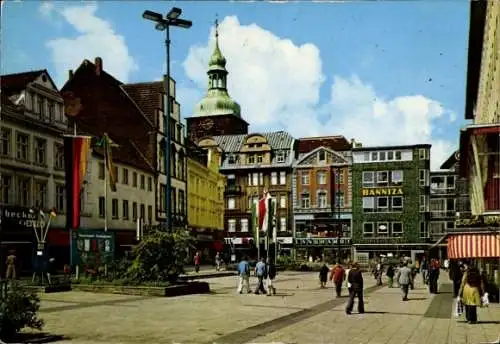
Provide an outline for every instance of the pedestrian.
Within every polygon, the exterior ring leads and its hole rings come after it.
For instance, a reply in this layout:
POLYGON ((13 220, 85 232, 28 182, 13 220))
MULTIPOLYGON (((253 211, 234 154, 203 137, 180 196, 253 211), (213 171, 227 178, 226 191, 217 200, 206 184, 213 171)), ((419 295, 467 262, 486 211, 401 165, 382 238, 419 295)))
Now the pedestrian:
POLYGON ((351 290, 351 285, 348 280, 347 277, 352 266, 352 261, 349 261, 347 264, 347 268, 345 273, 346 279, 345 277, 346 283, 346 287, 348 291, 348 294, 350 294, 351 290))
POLYGON ((267 283, 267 287, 268 295, 276 295, 275 281, 276 275, 276 267, 274 263, 268 257, 267 262, 267 278, 268 276, 267 283))
POLYGON ((345 279, 345 271, 339 261, 333 268, 331 271, 330 280, 332 280, 335 286, 336 296, 337 298, 341 297, 341 295, 342 285, 345 279))
POLYGON ((364 311, 363 288, 363 277, 361 272, 359 268, 359 264, 354 261, 347 277, 348 282, 351 284, 351 288, 348 301, 346 307, 346 313, 347 315, 351 314, 353 309, 354 303, 354 298, 357 297, 358 299, 358 313, 363 314, 365 310, 364 311))
POLYGON ((220 271, 221 263, 221 258, 219 252, 217 252, 215 257, 216 271, 220 271))
POLYGON ((320 270, 319 275, 320 284, 320 288, 325 288, 326 286, 328 275, 329 271, 330 271, 326 264, 325 262, 320 270))
POLYGON ((465 317, 469 324, 477 323, 477 307, 481 305, 481 297, 483 294, 483 289, 480 275, 478 269, 474 267, 470 267, 464 274, 460 288, 459 292, 459 296, 461 300, 465 307, 465 317))
POLYGON ((448 259, 445 259, 443 263, 444 269, 447 273, 450 266, 450 263, 448 259))
POLYGON ((14 250, 10 250, 6 260, 6 279, 9 280, 14 280, 17 278, 16 273, 16 268, 17 258, 14 250))
POLYGON ((265 258, 261 257, 255 268, 255 275, 257 276, 258 280, 258 284, 256 289, 254 293, 258 295, 261 291, 263 294, 267 294, 267 290, 266 292, 264 285, 264 282, 267 278, 266 263, 265 265, 264 259, 265 258))
POLYGON ((459 296, 459 292, 463 276, 463 266, 460 262, 452 261, 450 265, 449 273, 449 277, 450 279, 453 283, 453 298, 457 298, 459 296))
POLYGON ((383 268, 381 263, 379 261, 376 266, 375 276, 377 283, 378 286, 381 286, 383 284, 382 281, 383 268))
POLYGON ((240 295, 241 293, 242 295, 243 287, 247 287, 246 288, 247 293, 251 293, 249 281, 250 273, 250 266, 246 257, 244 256, 238 265, 238 269, 239 281, 237 291, 240 295))
POLYGON ((422 257, 422 260, 420 264, 420 267, 422 275, 422 280, 424 285, 427 285, 428 283, 428 263, 425 257, 426 256, 422 257))
POLYGON ((438 292, 438 286, 437 288, 440 270, 440 265, 438 260, 436 259, 432 259, 429 265, 429 276, 428 280, 429 286, 429 290, 431 294, 437 294, 438 292))
POLYGON ((409 260, 408 263, 408 269, 409 267, 411 271, 409 288, 412 290, 414 289, 414 278, 416 274, 416 269, 414 265, 413 265, 411 260, 409 260))
POLYGON ((412 277, 412 272, 410 268, 408 266, 408 262, 406 261, 404 262, 403 262, 401 267, 398 271, 397 276, 396 274, 396 279, 401 289, 403 294, 402 301, 407 301, 408 299, 408 292, 412 277))
POLYGON ((195 255, 194 258, 195 271, 198 273, 200 271, 201 257, 199 250, 195 255))
POLYGON ((386 274, 386 275, 388 279, 388 287, 391 288, 393 287, 393 282, 394 274, 394 268, 392 264, 390 264, 387 269, 386 274))

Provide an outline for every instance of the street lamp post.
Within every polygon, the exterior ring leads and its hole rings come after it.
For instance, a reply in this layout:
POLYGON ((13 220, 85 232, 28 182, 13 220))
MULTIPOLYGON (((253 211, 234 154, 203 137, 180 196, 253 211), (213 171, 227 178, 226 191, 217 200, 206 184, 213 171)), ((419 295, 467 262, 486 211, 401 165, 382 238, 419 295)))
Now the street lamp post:
POLYGON ((166 94, 165 99, 164 121, 163 125, 164 129, 164 165, 166 178, 165 203, 166 229, 171 231, 172 227, 171 191, 171 173, 170 169, 171 165, 171 150, 170 146, 171 142, 170 119, 171 108, 170 93, 170 27, 173 26, 187 29, 192 26, 192 21, 181 19, 179 17, 183 11, 179 8, 173 7, 164 18, 162 14, 146 10, 143 14, 143 18, 152 21, 156 23, 155 28, 160 31, 165 31, 166 59, 166 76, 164 81, 164 85, 166 94))
POLYGON ((337 260, 340 265, 341 262, 340 256, 341 250, 341 242, 340 242, 342 234, 342 226, 340 222, 340 181, 339 168, 337 168, 335 174, 335 197, 336 217, 337 221, 336 225, 337 237, 337 260))

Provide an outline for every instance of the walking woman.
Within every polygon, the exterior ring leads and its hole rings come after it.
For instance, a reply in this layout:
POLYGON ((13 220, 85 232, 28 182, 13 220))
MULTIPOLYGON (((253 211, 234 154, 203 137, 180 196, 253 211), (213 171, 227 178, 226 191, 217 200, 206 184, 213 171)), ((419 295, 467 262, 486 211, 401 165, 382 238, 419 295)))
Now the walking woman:
POLYGON ((469 324, 477 323, 477 307, 481 305, 481 298, 483 291, 480 274, 477 268, 471 266, 464 274, 460 288, 459 295, 465 307, 465 317, 469 324))

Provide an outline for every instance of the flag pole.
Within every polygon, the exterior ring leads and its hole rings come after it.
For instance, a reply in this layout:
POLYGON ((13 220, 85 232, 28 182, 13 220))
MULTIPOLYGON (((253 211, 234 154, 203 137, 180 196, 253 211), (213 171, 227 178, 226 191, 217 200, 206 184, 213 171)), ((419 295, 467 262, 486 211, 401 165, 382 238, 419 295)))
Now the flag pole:
POLYGON ((104 231, 107 232, 108 222, 107 214, 108 216, 107 205, 108 201, 107 196, 107 189, 108 189, 107 185, 108 173, 107 169, 108 163, 107 158, 108 160, 108 156, 107 152, 108 144, 107 134, 105 132, 104 134, 104 186, 104 231))

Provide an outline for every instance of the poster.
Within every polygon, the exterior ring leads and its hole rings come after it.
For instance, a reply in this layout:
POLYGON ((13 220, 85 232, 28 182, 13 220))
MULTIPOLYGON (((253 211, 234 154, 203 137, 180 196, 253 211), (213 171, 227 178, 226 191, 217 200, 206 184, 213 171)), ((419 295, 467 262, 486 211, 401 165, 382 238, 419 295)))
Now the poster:
POLYGON ((95 230, 80 229, 72 232, 72 264, 75 265, 87 266, 89 268, 95 269, 110 263, 114 260, 115 242, 115 233, 111 231, 95 230))

